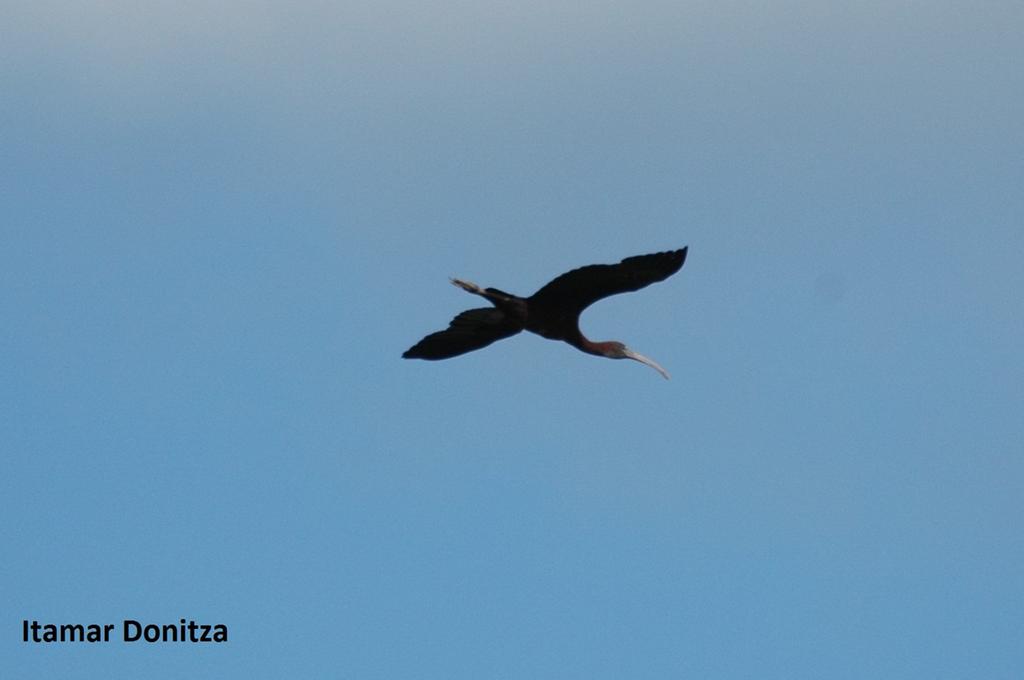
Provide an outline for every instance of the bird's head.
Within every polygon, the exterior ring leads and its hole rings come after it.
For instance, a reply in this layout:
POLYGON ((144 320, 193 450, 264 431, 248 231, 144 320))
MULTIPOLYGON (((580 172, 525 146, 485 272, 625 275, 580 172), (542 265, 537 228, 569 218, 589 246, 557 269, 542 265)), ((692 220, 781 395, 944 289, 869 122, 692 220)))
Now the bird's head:
POLYGON ((656 370, 666 379, 670 378, 668 372, 655 361, 629 348, 623 343, 615 341, 606 343, 607 349, 605 356, 616 359, 631 359, 644 364, 656 370))

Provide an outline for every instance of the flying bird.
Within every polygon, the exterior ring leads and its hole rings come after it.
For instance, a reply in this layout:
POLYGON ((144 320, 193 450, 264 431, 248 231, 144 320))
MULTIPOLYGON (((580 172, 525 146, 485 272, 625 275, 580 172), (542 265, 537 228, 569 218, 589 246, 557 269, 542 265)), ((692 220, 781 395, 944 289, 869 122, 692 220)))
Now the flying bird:
POLYGON ((548 339, 564 341, 586 353, 614 359, 631 359, 649 365, 667 379, 669 375, 658 363, 617 341, 594 342, 586 338, 579 329, 579 316, 591 304, 608 296, 639 290, 653 283, 662 281, 681 269, 686 258, 688 247, 679 250, 629 257, 616 264, 600 264, 581 267, 558 276, 528 298, 518 297, 494 288, 483 288, 471 282, 453 278, 451 282, 469 293, 483 297, 494 306, 467 310, 457 315, 446 329, 426 336, 401 356, 408 359, 442 360, 483 348, 497 341, 527 330, 548 339))

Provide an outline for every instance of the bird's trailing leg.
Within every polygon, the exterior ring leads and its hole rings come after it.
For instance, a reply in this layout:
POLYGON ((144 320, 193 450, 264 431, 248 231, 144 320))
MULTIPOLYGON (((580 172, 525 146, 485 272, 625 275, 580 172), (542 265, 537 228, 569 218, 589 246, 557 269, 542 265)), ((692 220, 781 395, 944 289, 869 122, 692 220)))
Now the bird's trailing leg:
POLYGON ((451 278, 450 280, 452 284, 457 286, 470 293, 486 297, 484 290, 474 283, 465 281, 455 278, 451 278))
POLYGON ((523 323, 527 315, 525 300, 509 294, 494 288, 482 288, 474 283, 451 277, 452 284, 470 293, 483 297, 507 314, 509 319, 519 323, 523 323))
POLYGON ((450 278, 451 282, 455 285, 470 293, 481 296, 488 300, 500 308, 504 308, 511 304, 514 305, 522 300, 514 296, 494 288, 482 288, 474 283, 455 278, 450 278))

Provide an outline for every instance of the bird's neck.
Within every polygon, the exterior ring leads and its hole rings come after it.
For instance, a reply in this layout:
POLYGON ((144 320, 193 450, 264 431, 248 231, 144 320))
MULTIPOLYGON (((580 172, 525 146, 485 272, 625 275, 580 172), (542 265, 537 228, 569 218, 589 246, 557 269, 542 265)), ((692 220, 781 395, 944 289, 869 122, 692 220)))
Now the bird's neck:
POLYGON ((617 343, 613 341, 592 341, 581 335, 574 344, 579 350, 598 356, 616 358, 617 356, 616 347, 617 343))

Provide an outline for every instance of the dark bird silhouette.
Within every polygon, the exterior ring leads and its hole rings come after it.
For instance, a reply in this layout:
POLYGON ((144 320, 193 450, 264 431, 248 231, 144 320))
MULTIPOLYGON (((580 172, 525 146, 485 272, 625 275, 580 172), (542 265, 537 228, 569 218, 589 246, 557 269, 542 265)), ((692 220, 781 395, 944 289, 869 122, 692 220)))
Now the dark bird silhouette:
POLYGON ((493 307, 472 309, 462 312, 453 319, 447 329, 428 335, 404 353, 402 357, 432 360, 445 359, 486 347, 496 341, 526 330, 552 340, 562 340, 587 353, 614 359, 632 359, 652 367, 667 379, 669 374, 653 360, 634 351, 617 341, 594 342, 583 336, 578 323, 581 312, 596 301, 612 295, 639 290, 653 283, 662 281, 681 269, 688 251, 685 247, 680 250, 630 257, 615 265, 591 265, 572 270, 557 277, 528 298, 522 298, 494 288, 483 289, 473 283, 451 278, 453 284, 492 303, 493 307))

